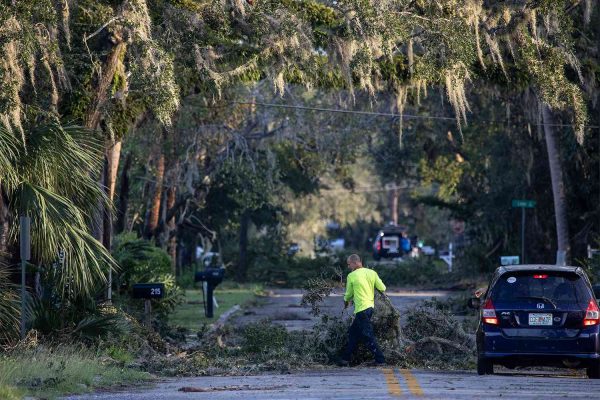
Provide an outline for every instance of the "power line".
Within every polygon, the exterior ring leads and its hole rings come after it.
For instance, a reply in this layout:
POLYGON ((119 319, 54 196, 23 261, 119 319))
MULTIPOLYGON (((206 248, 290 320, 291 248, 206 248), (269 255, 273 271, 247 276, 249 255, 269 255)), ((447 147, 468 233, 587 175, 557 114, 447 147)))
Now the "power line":
MULTIPOLYGON (((260 102, 253 102, 233 101, 229 103, 235 104, 250 105, 278 108, 296 109, 310 111, 327 112, 351 114, 375 116, 393 118, 412 119, 435 120, 456 121, 456 119, 452 117, 426 116, 424 115, 404 114, 390 113, 371 111, 353 110, 348 110, 332 108, 314 107, 295 105, 260 102)), ((537 126, 573 127, 575 125, 569 124, 556 124, 530 123, 528 125, 537 126)), ((485 120, 476 120, 480 122, 487 122, 497 124, 502 123, 505 121, 485 120)), ((592 125, 586 125, 586 128, 595 129, 600 128, 600 126, 592 125)))

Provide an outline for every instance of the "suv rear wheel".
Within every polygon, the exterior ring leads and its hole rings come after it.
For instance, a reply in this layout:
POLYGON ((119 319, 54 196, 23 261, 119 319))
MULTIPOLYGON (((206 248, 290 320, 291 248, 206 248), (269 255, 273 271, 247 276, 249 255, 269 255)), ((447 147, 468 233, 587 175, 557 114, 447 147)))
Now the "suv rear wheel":
POLYGON ((493 364, 489 359, 482 357, 478 357, 477 362, 477 371, 478 375, 490 375, 494 373, 493 368, 493 364))
POLYGON ((589 366, 586 370, 586 371, 588 378, 593 379, 600 379, 600 361, 598 360, 594 360, 592 365, 589 366))

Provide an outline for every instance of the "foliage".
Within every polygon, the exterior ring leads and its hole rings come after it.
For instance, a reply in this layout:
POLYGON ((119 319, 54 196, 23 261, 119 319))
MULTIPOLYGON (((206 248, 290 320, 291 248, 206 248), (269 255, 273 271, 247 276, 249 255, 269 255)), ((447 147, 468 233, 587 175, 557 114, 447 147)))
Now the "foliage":
POLYGON ((21 349, 6 353, 0 354, 0 375, 4 384, 9 384, 30 395, 38 397, 51 398, 66 394, 85 393, 96 389, 125 384, 134 384, 149 380, 150 376, 146 373, 127 368, 121 368, 108 361, 97 358, 87 349, 72 346, 63 345, 49 347, 41 346, 35 349, 21 349))
POLYGON ((63 302, 55 297, 49 296, 48 298, 34 299, 31 306, 31 328, 39 333, 48 337, 66 341, 78 340, 84 343, 91 343, 98 338, 109 335, 122 335, 129 331, 129 322, 124 314, 110 305, 97 304, 95 300, 84 296, 73 298, 68 302, 63 302))
POLYGON ((335 276, 335 270, 331 268, 332 264, 330 257, 318 257, 313 259, 306 257, 289 257, 287 258, 274 258, 270 260, 265 258, 256 258, 248 272, 249 280, 257 282, 262 282, 266 285, 272 286, 289 287, 302 287, 309 279, 324 276, 335 276))
POLYGON ((258 322, 244 326, 242 333, 242 351, 250 353, 263 354, 273 350, 281 349, 285 345, 288 338, 287 330, 284 327, 276 325, 267 330, 264 329, 264 323, 258 322))
MULTIPOLYGON (((61 126, 55 119, 24 132, 25 143, 0 140, 0 146, 7 145, 3 150, 7 168, 0 170, 0 179, 4 191, 10 200, 9 205, 11 220, 9 236, 10 245, 18 240, 19 215, 31 216, 32 261, 48 266, 57 261, 59 251, 64 253, 63 271, 57 284, 61 296, 68 296, 70 292, 89 292, 97 283, 105 281, 105 272, 116 265, 103 246, 90 235, 89 227, 99 204, 107 200, 91 175, 101 166, 102 147, 100 142, 84 129, 72 126, 61 126)), ((0 136, 8 138, 10 134, 4 127, 0 127, 0 136)))
POLYGON ((433 287, 454 281, 456 277, 449 274, 447 267, 443 262, 427 257, 422 257, 418 258, 409 258, 406 260, 398 262, 393 265, 376 265, 372 267, 379 275, 382 280, 386 285, 393 286, 433 287))
POLYGON ((153 281, 157 276, 171 274, 171 261, 168 254, 163 250, 155 246, 149 241, 138 238, 134 233, 127 233, 115 237, 115 247, 113 251, 113 256, 120 266, 120 272, 118 276, 119 284, 128 288, 135 283, 153 281))
POLYGON ((161 318, 166 318, 183 300, 183 293, 176 283, 175 278, 172 274, 171 259, 167 253, 147 240, 137 238, 136 234, 131 233, 118 236, 115 241, 115 248, 112 255, 120 266, 120 272, 116 279, 118 291, 124 290, 122 301, 137 310, 138 314, 142 311, 140 302, 128 298, 127 294, 135 283, 159 282, 165 284, 165 293, 161 299, 152 300, 152 306, 161 318))
POLYGON ((18 286, 11 283, 9 279, 10 273, 10 269, 2 263, 0 263, 0 345, 6 345, 16 340, 19 336, 20 328, 20 300, 18 294, 18 286))
POLYGON ((7 400, 20 400, 22 397, 21 392, 16 389, 12 387, 0 383, 0 398, 7 400))

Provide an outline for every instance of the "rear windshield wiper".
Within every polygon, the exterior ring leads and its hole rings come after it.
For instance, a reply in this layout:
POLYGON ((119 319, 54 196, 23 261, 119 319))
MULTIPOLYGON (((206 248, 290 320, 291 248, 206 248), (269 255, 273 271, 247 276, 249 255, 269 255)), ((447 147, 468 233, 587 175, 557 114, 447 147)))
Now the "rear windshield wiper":
POLYGON ((557 308, 556 304, 550 299, 546 297, 542 296, 520 296, 515 298, 522 299, 535 299, 542 300, 542 301, 550 303, 555 309, 557 308))

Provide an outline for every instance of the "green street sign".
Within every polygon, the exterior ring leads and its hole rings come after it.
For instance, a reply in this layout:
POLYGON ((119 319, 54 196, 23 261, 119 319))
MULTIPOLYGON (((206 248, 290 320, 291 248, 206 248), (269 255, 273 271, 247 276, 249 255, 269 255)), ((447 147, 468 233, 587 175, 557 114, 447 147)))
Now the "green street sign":
POLYGON ((512 202, 512 207, 515 208, 534 208, 536 204, 536 202, 532 200, 519 200, 513 199, 512 202))
POLYGON ((520 260, 519 256, 501 256, 500 259, 500 263, 502 266, 511 265, 518 265, 520 260))

